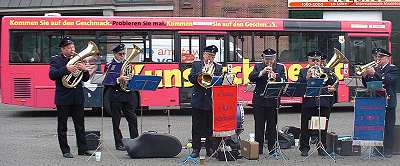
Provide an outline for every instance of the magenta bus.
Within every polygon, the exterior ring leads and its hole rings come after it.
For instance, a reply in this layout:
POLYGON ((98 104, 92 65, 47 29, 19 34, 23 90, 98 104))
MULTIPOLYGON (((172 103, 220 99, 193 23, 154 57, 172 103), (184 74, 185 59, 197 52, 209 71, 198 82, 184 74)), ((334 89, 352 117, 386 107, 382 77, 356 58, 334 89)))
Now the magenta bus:
MULTIPOLYGON (((370 53, 373 48, 380 47, 391 50, 391 23, 387 21, 346 21, 298 19, 245 18, 149 17, 92 17, 84 16, 80 17, 62 16, 53 17, 49 16, 35 17, 6 16, 2 18, 1 37, 1 89, 2 103, 12 105, 19 105, 37 108, 54 108, 54 82, 48 79, 48 73, 51 56, 59 53, 58 43, 64 35, 72 36, 76 44, 77 52, 84 49, 89 41, 94 41, 99 47, 101 51, 101 57, 91 63, 96 66, 91 73, 94 79, 101 74, 105 64, 111 60, 113 56, 110 50, 115 44, 124 43, 127 47, 127 52, 134 44, 145 50, 134 61, 130 66, 135 70, 135 74, 144 75, 157 75, 163 78, 157 91, 146 91, 140 92, 140 104, 151 109, 164 108, 179 108, 190 106, 192 84, 188 80, 192 61, 201 58, 201 50, 207 45, 215 44, 219 49, 216 61, 225 65, 234 76, 233 82, 239 86, 239 101, 251 105, 252 92, 245 89, 249 83, 248 75, 252 71, 254 64, 260 61, 260 54, 266 48, 272 48, 278 50, 278 60, 285 64, 289 81, 296 81, 300 69, 306 66, 306 52, 317 49, 331 57, 335 48, 341 51, 350 60, 349 64, 340 64, 335 67, 335 72, 340 80, 338 93, 335 98, 338 104, 349 103, 352 98, 352 89, 346 86, 343 80, 352 75, 352 64, 366 64, 372 60, 370 53)), ((102 95, 102 86, 90 81, 84 84, 86 101, 86 107, 101 107, 102 95)))

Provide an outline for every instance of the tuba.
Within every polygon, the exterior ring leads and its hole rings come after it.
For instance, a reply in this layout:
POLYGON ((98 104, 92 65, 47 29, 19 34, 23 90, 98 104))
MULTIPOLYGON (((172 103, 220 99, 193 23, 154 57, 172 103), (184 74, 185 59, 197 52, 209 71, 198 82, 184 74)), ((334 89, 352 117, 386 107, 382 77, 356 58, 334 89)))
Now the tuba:
POLYGON ((215 67, 214 68, 214 63, 209 60, 207 64, 204 65, 202 69, 202 73, 198 75, 197 80, 198 84, 203 87, 207 89, 208 88, 212 87, 212 78, 214 73, 215 67))
MULTIPOLYGON (((326 65, 325 68, 330 68, 332 72, 328 73, 330 77, 331 77, 335 76, 334 69, 335 71, 335 66, 336 66, 340 63, 348 63, 349 61, 342 52, 341 53, 338 49, 334 48, 334 54, 332 58, 330 60, 326 65)), ((337 84, 339 80, 337 79, 335 83, 334 84, 335 87, 336 85, 337 84)), ((328 78, 325 80, 326 81, 328 78)))
MULTIPOLYGON (((78 53, 74 53, 75 55, 67 64, 66 66, 75 65, 78 63, 79 63, 84 59, 91 56, 99 56, 99 50, 97 46, 94 42, 90 41, 89 41, 88 45, 84 50, 77 54, 78 53)), ((77 86, 82 79, 83 77, 83 73, 81 70, 77 70, 75 73, 71 73, 62 77, 62 84, 67 88, 73 88, 77 86)))
MULTIPOLYGON (((124 58, 124 62, 121 68, 121 76, 125 76, 128 77, 128 80, 132 78, 134 74, 134 70, 133 70, 131 65, 130 64, 132 60, 142 52, 142 51, 139 47, 134 44, 133 43, 133 48, 131 53, 129 55, 124 58)), ((119 85, 122 90, 126 92, 130 92, 130 90, 128 88, 128 81, 122 81, 124 82, 120 82, 119 85)))

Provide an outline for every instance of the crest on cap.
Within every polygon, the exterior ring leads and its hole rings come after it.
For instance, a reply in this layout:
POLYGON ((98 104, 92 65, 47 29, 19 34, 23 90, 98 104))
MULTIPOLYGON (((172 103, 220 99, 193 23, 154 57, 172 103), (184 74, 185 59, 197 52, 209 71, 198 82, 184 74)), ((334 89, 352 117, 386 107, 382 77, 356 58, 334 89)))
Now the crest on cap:
POLYGON ((209 45, 211 46, 206 46, 208 47, 204 48, 204 52, 206 52, 216 54, 218 52, 218 48, 214 45, 209 45))
POLYGON ((122 43, 118 45, 112 49, 113 54, 114 53, 117 53, 125 49, 125 45, 122 43))
POLYGON ((391 56, 391 53, 390 53, 386 50, 382 48, 376 48, 372 50, 372 54, 375 54, 379 56, 391 56))
POLYGON ((271 57, 276 55, 278 53, 273 49, 269 48, 265 50, 264 50, 262 54, 260 55, 263 57, 271 57))
POLYGON ((316 50, 314 51, 312 51, 307 54, 307 57, 314 58, 322 58, 322 53, 320 51, 316 50))
POLYGON ((59 47, 64 47, 70 44, 71 44, 75 43, 73 42, 71 37, 69 36, 65 36, 61 41, 59 45, 59 47))

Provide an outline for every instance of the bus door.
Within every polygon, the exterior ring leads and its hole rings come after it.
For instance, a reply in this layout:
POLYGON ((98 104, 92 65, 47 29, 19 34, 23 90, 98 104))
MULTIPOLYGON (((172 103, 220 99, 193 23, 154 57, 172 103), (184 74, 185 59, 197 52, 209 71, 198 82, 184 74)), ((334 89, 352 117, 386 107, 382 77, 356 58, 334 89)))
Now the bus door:
POLYGON ((194 61, 203 59, 202 58, 203 49, 207 46, 211 45, 215 45, 219 50, 215 58, 215 62, 220 63, 224 62, 225 53, 224 51, 226 32, 207 32, 199 31, 201 32, 195 31, 197 32, 189 31, 179 31, 176 37, 177 42, 176 47, 180 47, 180 49, 176 48, 175 50, 177 50, 175 54, 180 61, 181 62, 179 67, 182 72, 182 78, 184 78, 182 88, 180 88, 180 100, 181 106, 185 107, 186 106, 190 106, 192 90, 193 85, 189 82, 188 77, 190 73, 189 67, 190 69, 194 61))
MULTIPOLYGON (((355 69, 355 65, 363 65, 373 61, 373 58, 371 53, 373 49, 378 48, 383 48, 390 51, 390 44, 389 35, 387 34, 376 34, 354 33, 350 33, 347 35, 346 50, 346 57, 349 59, 350 63, 350 76, 356 76, 354 69, 355 69)), ((354 89, 356 87, 351 87, 349 93, 342 93, 345 94, 350 94, 350 96, 354 96, 355 94, 354 89)))

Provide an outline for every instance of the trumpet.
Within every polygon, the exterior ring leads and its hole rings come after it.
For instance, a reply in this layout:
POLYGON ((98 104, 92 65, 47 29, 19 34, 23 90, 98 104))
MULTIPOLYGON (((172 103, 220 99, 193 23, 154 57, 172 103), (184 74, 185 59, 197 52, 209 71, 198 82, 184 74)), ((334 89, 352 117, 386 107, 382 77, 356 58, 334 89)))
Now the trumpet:
POLYGON ((267 83, 270 82, 275 82, 276 80, 276 75, 273 71, 273 65, 272 63, 268 63, 266 67, 265 68, 267 71, 267 76, 268 80, 267 78, 267 83))
POLYGON ((376 60, 361 66, 357 66, 355 67, 355 71, 357 75, 360 75, 364 72, 369 68, 377 67, 379 63, 380 62, 376 60))
POLYGON ((307 73, 311 73, 311 78, 321 78, 325 80, 326 78, 327 80, 327 74, 323 72, 323 68, 322 70, 321 66, 318 65, 314 65, 312 66, 308 69, 307 73))

